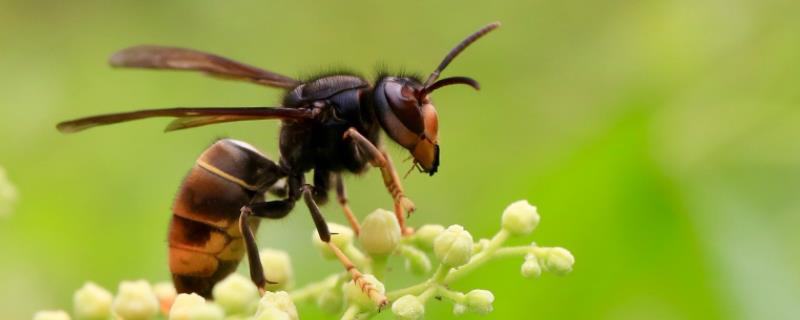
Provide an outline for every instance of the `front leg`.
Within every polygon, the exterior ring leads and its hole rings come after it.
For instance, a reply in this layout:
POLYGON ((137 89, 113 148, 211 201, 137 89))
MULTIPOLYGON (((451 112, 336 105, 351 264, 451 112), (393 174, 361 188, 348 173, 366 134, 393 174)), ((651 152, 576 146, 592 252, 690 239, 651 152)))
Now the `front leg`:
POLYGON ((345 133, 343 138, 352 138, 357 148, 366 154, 371 164, 376 167, 380 168, 385 186, 391 195, 394 201, 394 208, 397 219, 403 234, 411 234, 413 231, 405 226, 405 218, 404 211, 410 215, 415 209, 413 202, 406 197, 398 175, 387 153, 377 147, 354 128, 349 128, 345 133))

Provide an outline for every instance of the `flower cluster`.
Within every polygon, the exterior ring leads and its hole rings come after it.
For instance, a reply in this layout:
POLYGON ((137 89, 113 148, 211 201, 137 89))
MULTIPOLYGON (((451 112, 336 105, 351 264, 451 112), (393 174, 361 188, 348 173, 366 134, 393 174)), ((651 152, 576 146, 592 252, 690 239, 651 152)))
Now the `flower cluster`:
MULTIPOLYGON (((356 236, 350 228, 331 223, 332 241, 364 274, 364 278, 379 293, 389 298, 391 311, 397 319, 419 319, 423 317, 426 304, 433 296, 451 302, 456 315, 465 313, 488 314, 493 310, 494 294, 485 289, 475 289, 464 292, 451 289, 451 284, 491 260, 506 257, 521 257, 520 273, 524 277, 539 277, 544 271, 563 276, 571 271, 576 260, 568 250, 558 247, 540 247, 534 243, 523 246, 504 246, 508 238, 529 235, 537 226, 540 219, 537 209, 526 201, 517 201, 508 206, 502 215, 499 231, 490 238, 475 239, 463 226, 422 225, 412 235, 402 236, 393 212, 379 209, 368 215, 361 224, 360 233, 356 236), (404 260, 406 270, 414 274, 425 276, 425 280, 405 288, 387 290, 382 282, 385 276, 388 260, 398 256, 404 260)), ((122 282, 115 296, 93 283, 88 283, 75 293, 73 313, 76 319, 117 319, 224 320, 247 319, 260 320, 299 319, 295 303, 316 304, 322 311, 340 315, 341 319, 364 319, 375 315, 382 310, 352 280, 350 272, 340 272, 295 290, 291 290, 294 279, 288 254, 279 250, 266 249, 261 251, 262 263, 271 280, 279 280, 262 295, 249 279, 235 273, 218 283, 212 291, 213 302, 194 294, 177 294, 171 284, 164 283, 153 286, 144 281, 122 282)), ((324 258, 333 260, 338 257, 313 231, 312 241, 324 258)), ((36 314, 33 320, 54 320, 71 319, 65 311, 44 311, 36 314)))

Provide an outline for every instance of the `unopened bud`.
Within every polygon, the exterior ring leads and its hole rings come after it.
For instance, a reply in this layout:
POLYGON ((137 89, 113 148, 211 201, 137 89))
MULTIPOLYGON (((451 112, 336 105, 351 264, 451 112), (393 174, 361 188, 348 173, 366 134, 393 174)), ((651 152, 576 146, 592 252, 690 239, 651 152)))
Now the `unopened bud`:
POLYGON ((261 312, 256 314, 257 315, 250 319, 254 320, 293 320, 290 315, 276 307, 271 306, 269 307, 262 308, 261 312))
POLYGON ((270 291, 277 291, 292 288, 294 279, 290 256, 284 251, 266 248, 260 251, 260 259, 266 278, 271 281, 276 283, 266 285, 266 289, 270 291))
POLYGON ((359 240, 363 249, 369 254, 383 256, 390 254, 396 249, 401 237, 400 228, 394 213, 381 209, 377 209, 367 216, 361 225, 361 230, 359 236, 359 240))
POLYGON ((489 247, 490 241, 490 240, 485 238, 481 238, 477 242, 473 247, 473 254, 476 254, 484 250, 489 247))
POLYGON ((504 211, 502 215, 502 228, 514 235, 523 235, 528 234, 533 231, 539 222, 540 218, 535 206, 530 205, 527 200, 520 200, 509 205, 504 211))
POLYGON ((457 316, 463 315, 466 311, 466 309, 467 309, 465 305, 460 303, 457 303, 453 305, 453 314, 457 316))
MULTIPOLYGON (((363 310, 372 310, 376 309, 376 305, 365 292, 363 292, 360 286, 356 285, 354 281, 350 281, 344 284, 343 288, 347 301, 352 304, 358 306, 363 310)), ((385 285, 379 281, 371 274, 364 274, 362 279, 372 285, 378 293, 383 294, 385 293, 385 285)))
POLYGON ((237 273, 233 273, 214 286, 212 293, 215 302, 221 306, 228 314, 236 314, 251 311, 251 309, 259 299, 259 294, 258 289, 252 281, 237 273))
POLYGON ((444 265, 448 267, 458 267, 467 263, 470 258, 472 253, 473 239, 469 232, 459 225, 451 225, 436 238, 434 242, 434 252, 438 260, 444 265))
POLYGON ((414 274, 422 275, 426 274, 430 272, 432 268, 430 260, 427 255, 423 252, 413 247, 407 246, 404 250, 403 254, 406 258, 405 264, 405 268, 409 271, 414 274))
POLYGON ((256 312, 256 319, 283 319, 276 310, 284 313, 291 320, 297 320, 298 316, 297 309, 288 293, 284 291, 274 292, 267 291, 259 302, 258 310, 256 312))
POLYGON ((423 316, 425 311, 424 306, 419 300, 418 298, 412 295, 405 295, 396 300, 392 305, 391 309, 397 319, 406 320, 412 320, 421 319, 423 316))
POLYGON ((521 265, 521 272, 522 276, 527 278, 532 277, 537 278, 541 275, 542 269, 535 257, 531 256, 530 258, 526 258, 525 262, 521 265))
POLYGON ((568 273, 572 271, 572 268, 575 262, 574 256, 567 250, 563 248, 559 247, 556 247, 547 249, 547 253, 544 257, 543 267, 546 271, 554 273, 559 275, 563 275, 568 273))
POLYGON ((154 293, 159 300, 166 299, 174 300, 174 298, 178 295, 174 286, 171 282, 161 282, 153 285, 153 289, 154 293))
MULTIPOLYGON (((352 230, 348 227, 334 223, 328 223, 328 227, 331 234, 331 243, 338 247, 339 249, 343 250, 352 243, 354 235, 352 230)), ((323 257, 329 260, 337 259, 336 255, 331 250, 328 244, 322 241, 319 237, 318 233, 315 229, 312 233, 312 242, 316 248, 320 251, 323 257)))
POLYGON ((181 293, 176 297, 169 314, 169 320, 222 320, 224 317, 224 312, 219 306, 207 303, 204 298, 194 293, 189 294, 181 293))
POLYGON ((484 315, 490 313, 493 309, 492 304, 494 300, 494 296, 490 291, 477 289, 469 292, 465 295, 465 300, 464 302, 468 309, 473 312, 484 315))
POLYGON ((422 226, 416 231, 414 235, 414 239, 417 245, 422 248, 428 250, 433 249, 434 241, 438 235, 442 233, 446 229, 441 225, 427 224, 422 226))
POLYGON ((51 311, 39 311, 34 314, 33 320, 69 320, 71 319, 68 313, 62 310, 55 310, 51 311))
POLYGON ((153 285, 153 290, 159 302, 161 312, 166 315, 169 311, 177 295, 176 290, 174 286, 171 282, 161 282, 153 285))
POLYGON ((96 319, 109 319, 113 297, 111 293, 105 289, 92 282, 88 282, 81 288, 74 293, 73 300, 74 312, 77 319, 95 320, 96 319))
POLYGON ((159 305, 158 300, 153 291, 149 283, 143 280, 137 281, 124 281, 120 283, 117 295, 112 304, 112 309, 115 314, 127 320, 137 320, 152 319, 158 313, 159 305))

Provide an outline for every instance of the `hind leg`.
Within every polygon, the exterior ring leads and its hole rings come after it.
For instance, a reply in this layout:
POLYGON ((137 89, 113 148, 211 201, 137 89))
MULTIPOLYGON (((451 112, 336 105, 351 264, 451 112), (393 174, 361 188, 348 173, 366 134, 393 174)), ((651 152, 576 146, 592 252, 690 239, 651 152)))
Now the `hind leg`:
POLYGON ((288 181, 290 193, 288 198, 281 200, 276 200, 264 202, 258 202, 242 207, 239 220, 239 228, 243 236, 248 259, 251 280, 256 284, 262 294, 265 290, 265 286, 272 283, 265 276, 254 234, 248 223, 249 218, 254 217, 272 219, 279 219, 285 217, 292 209, 299 196, 299 191, 291 192, 295 187, 301 183, 302 179, 297 177, 289 177, 288 181))

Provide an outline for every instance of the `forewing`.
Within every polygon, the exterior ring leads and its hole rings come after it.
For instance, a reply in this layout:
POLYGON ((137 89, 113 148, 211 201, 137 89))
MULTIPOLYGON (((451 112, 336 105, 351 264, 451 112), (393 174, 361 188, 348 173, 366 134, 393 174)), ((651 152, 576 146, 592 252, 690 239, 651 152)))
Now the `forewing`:
POLYGON ((191 49, 157 46, 135 46, 117 52, 108 60, 113 67, 126 67, 160 69, 187 70, 201 71, 213 76, 244 80, 268 86, 288 89, 296 86, 301 83, 295 79, 276 73, 241 63, 213 54, 191 49))
POLYGON ((98 126, 142 119, 156 117, 175 117, 182 121, 175 121, 167 127, 166 131, 188 128, 216 123, 249 120, 272 119, 292 119, 296 120, 313 118, 313 113, 308 109, 302 109, 278 107, 238 107, 234 108, 178 108, 143 110, 94 116, 63 122, 57 125, 58 130, 64 133, 72 133, 98 126))

